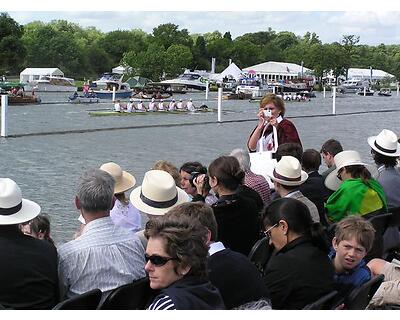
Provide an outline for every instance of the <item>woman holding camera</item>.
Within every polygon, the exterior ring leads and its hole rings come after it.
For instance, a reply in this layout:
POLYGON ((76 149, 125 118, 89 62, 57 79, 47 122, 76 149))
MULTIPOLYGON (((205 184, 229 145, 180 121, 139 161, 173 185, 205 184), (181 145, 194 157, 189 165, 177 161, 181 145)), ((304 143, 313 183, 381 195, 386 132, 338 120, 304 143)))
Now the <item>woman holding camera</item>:
POLYGON ((208 230, 195 219, 185 215, 178 216, 164 216, 146 223, 145 235, 148 240, 145 257, 146 261, 145 269, 149 276, 151 289, 158 290, 157 296, 152 301, 147 309, 152 310, 208 310, 225 309, 222 298, 218 290, 208 281, 206 268, 208 251, 207 243, 208 230))
POLYGON ((278 145, 286 143, 297 143, 301 145, 301 142, 296 128, 292 122, 284 118, 285 110, 285 106, 283 100, 273 93, 268 93, 261 101, 259 110, 257 114, 259 121, 256 127, 252 132, 247 143, 247 145, 249 152, 270 151, 278 148, 274 144, 274 132, 273 128, 276 128, 278 145))

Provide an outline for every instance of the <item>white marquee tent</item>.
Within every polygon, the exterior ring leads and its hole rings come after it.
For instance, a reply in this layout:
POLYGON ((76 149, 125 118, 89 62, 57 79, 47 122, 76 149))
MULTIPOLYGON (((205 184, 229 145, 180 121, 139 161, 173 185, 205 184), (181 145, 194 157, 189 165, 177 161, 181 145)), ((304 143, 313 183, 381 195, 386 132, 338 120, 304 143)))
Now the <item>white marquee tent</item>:
POLYGON ((268 81, 289 80, 295 79, 302 75, 311 74, 312 70, 297 64, 292 63, 278 62, 270 61, 248 67, 243 69, 242 71, 268 81))
POLYGON ((60 69, 56 68, 25 68, 20 74, 20 81, 21 83, 25 83, 36 80, 39 80, 41 76, 51 75, 54 76, 59 76, 64 77, 64 74, 60 69))

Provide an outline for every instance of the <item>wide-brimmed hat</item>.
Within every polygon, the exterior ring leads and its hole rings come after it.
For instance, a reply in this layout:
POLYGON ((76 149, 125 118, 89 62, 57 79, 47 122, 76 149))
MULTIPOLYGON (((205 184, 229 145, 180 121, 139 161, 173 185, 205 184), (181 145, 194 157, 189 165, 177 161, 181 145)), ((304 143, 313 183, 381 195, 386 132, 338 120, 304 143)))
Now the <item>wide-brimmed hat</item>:
POLYGON ((131 174, 125 171, 123 171, 121 167, 117 164, 113 162, 103 164, 100 168, 101 170, 105 171, 111 175, 114 179, 115 180, 114 193, 115 194, 121 193, 126 191, 134 187, 136 183, 136 181, 135 177, 131 174))
POLYGON ((333 190, 337 190, 342 182, 342 180, 338 179, 337 176, 338 171, 344 167, 349 166, 358 165, 362 165, 366 167, 370 172, 373 177, 377 177, 378 173, 377 169, 372 165, 364 163, 361 159, 360 155, 357 151, 351 150, 347 150, 336 154, 334 158, 334 162, 336 167, 333 171, 329 173, 325 180, 325 185, 328 189, 333 190))
POLYGON ((176 186, 175 182, 172 176, 165 171, 159 170, 151 170, 146 172, 143 181, 142 185, 133 190, 130 195, 130 200, 137 209, 145 213, 153 215, 163 215, 170 209, 179 204, 189 201, 189 197, 185 191, 176 186))
POLYGON ((396 134, 390 130, 384 129, 376 136, 372 136, 367 139, 368 143, 373 150, 385 156, 396 157, 400 156, 400 143, 398 142, 398 138, 396 134))
POLYGON ((283 185, 290 186, 295 186, 303 184, 308 178, 308 174, 301 169, 301 165, 298 159, 292 156, 283 156, 279 162, 276 165, 272 173, 268 173, 268 175, 272 180, 277 182, 283 185))
POLYGON ((31 220, 40 214, 41 208, 38 204, 30 200, 24 199, 23 200, 21 191, 18 185, 12 179, 6 178, 0 178, 0 225, 10 225, 23 223, 31 220))

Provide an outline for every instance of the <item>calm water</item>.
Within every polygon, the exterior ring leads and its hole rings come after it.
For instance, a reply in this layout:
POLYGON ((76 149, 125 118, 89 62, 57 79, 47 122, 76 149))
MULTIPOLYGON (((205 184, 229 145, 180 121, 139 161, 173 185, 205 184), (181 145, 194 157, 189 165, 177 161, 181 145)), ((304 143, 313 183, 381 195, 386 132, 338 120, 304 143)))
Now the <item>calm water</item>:
MULTIPOLYGON (((129 129, 81 133, 71 133, 52 135, 35 135, 4 139, 0 139, 0 149, 1 155, 0 176, 13 178, 22 189, 23 196, 40 204, 43 211, 51 216, 53 237, 57 243, 70 240, 78 225, 77 219, 78 213, 74 207, 76 184, 81 173, 87 169, 99 167, 102 163, 113 161, 121 165, 123 169, 133 173, 140 184, 145 173, 155 161, 162 159, 170 161, 178 167, 185 161, 197 160, 207 165, 217 157, 239 147, 245 148, 248 136, 257 121, 255 115, 259 103, 244 101, 223 101, 222 107, 223 111, 222 120, 231 122, 217 123, 217 113, 189 114, 174 115, 168 114, 153 114, 119 117, 90 117, 87 111, 111 108, 112 104, 107 102, 87 105, 72 105, 68 103, 54 103, 62 99, 55 94, 42 97, 42 101, 53 103, 28 106, 9 106, 9 135, 19 135, 74 130, 129 127, 129 129), (132 128, 130 127, 150 126, 145 128, 132 128)), ((332 113, 332 99, 321 95, 309 102, 288 102, 286 116, 294 122, 299 132, 304 148, 314 148, 319 150, 323 142, 330 138, 335 138, 342 142, 345 149, 355 149, 359 151, 366 162, 372 163, 366 138, 378 134, 384 127, 399 133, 400 98, 395 94, 391 97, 362 97, 351 95, 335 99, 337 116, 326 116, 332 113), (348 114, 358 112, 361 114, 348 114)), ((210 98, 206 102, 204 92, 173 97, 186 99, 193 98, 195 105, 199 106, 204 103, 213 108, 217 107, 216 93, 210 93, 210 98)))

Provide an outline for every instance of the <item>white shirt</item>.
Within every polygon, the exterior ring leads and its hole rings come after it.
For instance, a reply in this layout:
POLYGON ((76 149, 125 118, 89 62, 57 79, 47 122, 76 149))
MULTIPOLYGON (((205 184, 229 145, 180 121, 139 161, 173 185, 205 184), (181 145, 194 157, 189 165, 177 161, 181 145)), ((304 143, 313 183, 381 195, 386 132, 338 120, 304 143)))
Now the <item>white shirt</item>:
POLYGON ((154 102, 150 102, 149 105, 149 111, 154 111, 155 103, 154 102))
POLYGON ((164 106, 163 102, 159 102, 158 107, 159 110, 164 110, 164 106))
POLYGON ((225 247, 222 242, 214 242, 209 245, 209 249, 208 252, 210 256, 216 253, 225 249, 225 247))
POLYGON ((177 104, 177 108, 179 109, 183 109, 183 103, 182 102, 178 102, 177 104))
POLYGON ((194 111, 195 109, 193 105, 192 101, 188 101, 186 106, 189 111, 194 111))
POLYGON ((104 217, 90 222, 85 227, 81 235, 76 239, 68 242, 62 245, 58 248, 59 260, 59 275, 60 283, 65 287, 67 296, 69 297, 86 292, 93 289, 98 288, 103 292, 107 292, 117 287, 141 278, 145 276, 145 270, 144 249, 138 237, 133 233, 125 229, 114 225, 110 217, 104 217))
POLYGON ((137 109, 140 110, 144 110, 144 108, 143 103, 139 102, 137 105, 137 109))
POLYGON ((116 199, 113 209, 110 212, 110 216, 114 224, 129 230, 133 232, 136 232, 142 229, 141 222, 141 216, 139 210, 133 206, 130 202, 127 205, 122 203, 120 200, 116 199))
MULTIPOLYGON (((256 150, 257 152, 262 151, 270 151, 274 149, 274 142, 273 131, 265 137, 264 138, 264 133, 268 126, 270 125, 269 122, 266 122, 261 137, 258 141, 257 143, 256 150)), ((283 120, 282 116, 278 116, 277 119, 278 124, 283 120)))
POLYGON ((118 112, 122 111, 121 110, 120 103, 115 103, 114 106, 114 110, 118 112))
POLYGON ((169 111, 171 111, 175 110, 175 102, 172 102, 172 100, 169 104, 169 111))
POLYGON ((133 104, 134 103, 128 102, 126 108, 127 106, 127 110, 125 111, 129 112, 132 112, 133 104))

